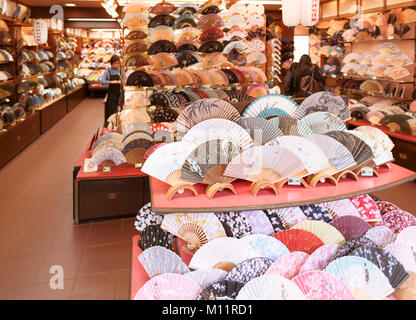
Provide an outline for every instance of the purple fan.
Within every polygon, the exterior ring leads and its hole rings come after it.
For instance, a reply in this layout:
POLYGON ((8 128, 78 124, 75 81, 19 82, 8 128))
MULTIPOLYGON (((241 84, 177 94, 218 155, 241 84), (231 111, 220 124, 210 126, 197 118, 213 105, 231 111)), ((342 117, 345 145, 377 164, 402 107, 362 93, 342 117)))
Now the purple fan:
POLYGON ((273 263, 273 260, 265 258, 257 257, 258 258, 253 258, 242 262, 237 265, 232 269, 229 272, 224 279, 229 280, 237 281, 245 284, 251 280, 260 276, 264 274, 267 270, 273 263))
POLYGON ((363 236, 370 228, 371 230, 371 225, 367 222, 359 217, 348 215, 346 215, 333 220, 329 223, 341 232, 340 233, 345 237, 343 238, 348 239, 363 236))
POLYGON ((220 221, 228 237, 241 238, 245 236, 253 234, 252 228, 247 218, 243 213, 239 212, 226 212, 222 213, 214 213, 220 221))
POLYGON ((339 246, 333 259, 334 260, 351 254, 352 252, 358 248, 363 247, 377 247, 377 244, 371 240, 365 237, 355 237, 357 238, 352 238, 348 240, 343 244, 339 246))

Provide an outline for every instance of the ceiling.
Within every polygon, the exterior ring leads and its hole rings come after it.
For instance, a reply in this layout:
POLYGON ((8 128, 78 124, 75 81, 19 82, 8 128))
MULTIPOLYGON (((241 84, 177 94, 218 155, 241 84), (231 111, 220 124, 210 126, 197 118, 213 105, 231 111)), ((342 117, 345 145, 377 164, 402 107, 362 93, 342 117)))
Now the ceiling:
MULTIPOLYGON (((66 3, 73 3, 77 5, 77 7, 101 7, 100 2, 102 1, 81 0, 54 0, 53 3, 55 5, 60 5, 62 6, 66 3)), ((39 6, 50 7, 51 5, 51 1, 49 0, 19 0, 23 3, 30 6, 39 6)))

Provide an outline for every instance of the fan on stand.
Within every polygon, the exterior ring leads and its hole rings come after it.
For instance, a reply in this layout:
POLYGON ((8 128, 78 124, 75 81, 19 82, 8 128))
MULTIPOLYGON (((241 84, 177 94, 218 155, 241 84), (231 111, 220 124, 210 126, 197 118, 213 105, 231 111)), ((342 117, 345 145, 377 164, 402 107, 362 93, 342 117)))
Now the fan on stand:
POLYGON ((276 94, 271 94, 258 98, 249 105, 245 110, 242 116, 243 118, 248 117, 260 117, 268 119, 268 118, 278 116, 289 117, 295 114, 298 107, 297 103, 291 99, 285 96, 276 94))
POLYGON ((313 133, 312 131, 306 124, 303 120, 297 120, 297 119, 285 116, 277 116, 270 118, 269 121, 276 125, 283 133, 285 135, 291 135, 296 136, 305 137, 313 133))
POLYGON ((343 131, 347 130, 345 123, 339 118, 333 114, 328 112, 316 112, 309 114, 302 118, 306 125, 311 129, 314 134, 324 134, 331 131, 343 131))

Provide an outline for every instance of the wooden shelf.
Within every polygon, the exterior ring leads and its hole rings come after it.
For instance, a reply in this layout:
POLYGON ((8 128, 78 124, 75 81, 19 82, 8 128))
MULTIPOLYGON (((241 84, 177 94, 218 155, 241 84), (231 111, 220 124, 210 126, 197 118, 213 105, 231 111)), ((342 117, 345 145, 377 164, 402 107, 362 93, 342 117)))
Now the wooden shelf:
POLYGON ((332 75, 326 75, 326 77, 328 77, 336 79, 344 79, 359 80, 366 81, 364 80, 369 80, 386 81, 394 83, 408 84, 412 84, 415 82, 411 81, 406 81, 394 80, 390 78, 386 77, 372 77, 352 76, 346 76, 342 75, 338 76, 332 75))
POLYGON ((346 91, 347 89, 349 93, 353 94, 357 94, 361 95, 377 97, 389 99, 396 101, 400 101, 404 102, 413 101, 413 99, 398 98, 384 95, 385 94, 380 94, 372 93, 367 91, 356 89, 345 88, 346 91))

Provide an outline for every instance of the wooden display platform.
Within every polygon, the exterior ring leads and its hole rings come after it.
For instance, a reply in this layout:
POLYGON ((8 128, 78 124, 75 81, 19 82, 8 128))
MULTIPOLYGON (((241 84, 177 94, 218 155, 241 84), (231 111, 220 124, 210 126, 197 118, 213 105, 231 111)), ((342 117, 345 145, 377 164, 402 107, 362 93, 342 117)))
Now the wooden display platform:
POLYGON ((40 114, 41 131, 42 135, 45 132, 55 124, 66 115, 67 111, 67 105, 66 96, 64 95, 50 103, 43 106, 38 111, 40 114))
POLYGON ((71 92, 67 95, 67 112, 69 112, 75 108, 88 96, 88 91, 87 86, 85 83, 84 85, 78 88, 71 92))
POLYGON ((187 190, 182 195, 175 195, 172 200, 168 201, 166 195, 170 186, 163 182, 152 177, 150 179, 152 210, 159 214, 175 213, 222 212, 267 209, 282 207, 289 207, 336 200, 378 191, 398 185, 416 179, 416 173, 407 169, 391 163, 392 170, 382 168, 378 169, 379 177, 360 177, 358 182, 350 179, 341 179, 337 187, 328 182, 320 183, 315 187, 304 188, 303 186, 285 186, 278 190, 280 196, 277 196, 269 190, 261 190, 257 196, 253 196, 250 191, 250 182, 244 181, 239 181, 233 182, 237 195, 232 194, 229 190, 225 190, 216 194, 212 200, 208 199, 205 193, 206 186, 200 184, 194 185, 199 195, 195 196, 187 190))

